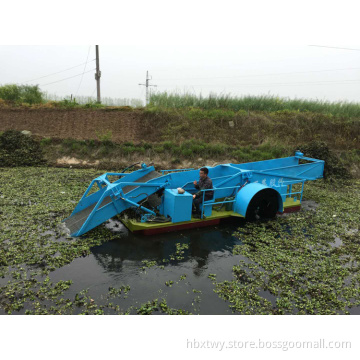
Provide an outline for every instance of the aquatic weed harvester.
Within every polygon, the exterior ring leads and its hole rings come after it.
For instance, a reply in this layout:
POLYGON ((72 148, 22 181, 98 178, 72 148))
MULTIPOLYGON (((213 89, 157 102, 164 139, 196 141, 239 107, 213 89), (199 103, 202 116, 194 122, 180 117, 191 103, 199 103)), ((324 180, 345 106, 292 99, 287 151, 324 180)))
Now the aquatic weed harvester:
MULTIPOLYGON (((155 171, 155 167, 142 164, 140 169, 129 173, 106 173, 93 180, 71 215, 64 221, 72 236, 80 236, 118 214, 122 214, 121 220, 130 231, 149 234, 217 224, 224 218, 233 217, 241 217, 250 220, 261 218, 273 218, 278 213, 296 211, 300 209, 305 182, 323 177, 324 161, 306 157, 297 150, 296 156, 241 164, 223 164, 208 168, 210 177, 213 182, 213 199, 202 202, 200 218, 193 218, 192 213, 192 194, 198 191, 194 186, 193 181, 199 178, 199 169, 178 169, 155 171), (184 190, 179 193, 178 187, 184 190), (129 211, 134 216, 129 216, 129 211)), ((206 192, 210 190, 202 190, 203 200, 206 192)))

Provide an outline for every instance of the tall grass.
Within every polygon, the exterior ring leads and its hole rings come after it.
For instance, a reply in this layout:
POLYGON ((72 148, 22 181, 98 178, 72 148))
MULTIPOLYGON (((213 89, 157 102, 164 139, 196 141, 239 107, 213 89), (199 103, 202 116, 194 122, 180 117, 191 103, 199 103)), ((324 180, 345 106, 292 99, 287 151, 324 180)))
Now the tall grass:
POLYGON ((329 114, 337 116, 349 116, 360 117, 360 103, 348 102, 331 102, 319 100, 295 99, 281 98, 269 95, 233 97, 229 95, 221 95, 211 94, 207 97, 199 96, 188 93, 183 94, 162 92, 163 93, 153 93, 150 98, 150 102, 149 107, 174 108, 199 108, 208 110, 213 109, 227 109, 235 111, 243 110, 248 111, 262 111, 269 112, 289 110, 290 111, 309 112, 329 114))

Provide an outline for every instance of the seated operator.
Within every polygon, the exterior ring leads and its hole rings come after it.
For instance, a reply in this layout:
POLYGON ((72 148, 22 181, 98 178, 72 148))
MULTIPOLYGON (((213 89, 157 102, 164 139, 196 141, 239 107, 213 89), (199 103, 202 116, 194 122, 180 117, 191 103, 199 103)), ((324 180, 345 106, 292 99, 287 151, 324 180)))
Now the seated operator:
MULTIPOLYGON (((203 193, 201 190, 208 189, 213 189, 213 186, 212 181, 208 176, 208 168, 204 167, 200 169, 200 179, 198 184, 197 181, 194 181, 195 188, 200 190, 195 194, 193 196, 193 204, 195 208, 195 209, 194 213, 198 216, 201 214, 200 207, 199 207, 203 200, 203 193)), ((207 191, 206 190, 204 199, 205 201, 209 200, 213 198, 214 192, 212 191, 207 191)))

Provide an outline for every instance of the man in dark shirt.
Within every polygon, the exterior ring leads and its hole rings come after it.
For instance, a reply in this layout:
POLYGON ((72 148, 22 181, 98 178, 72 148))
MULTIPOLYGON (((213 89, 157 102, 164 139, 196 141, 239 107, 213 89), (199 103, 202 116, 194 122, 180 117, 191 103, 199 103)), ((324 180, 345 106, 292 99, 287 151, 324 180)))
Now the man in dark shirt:
MULTIPOLYGON (((203 199, 203 193, 201 190, 208 189, 213 189, 213 186, 212 181, 208 176, 208 168, 204 167, 200 169, 200 178, 199 183, 196 181, 193 182, 195 186, 195 188, 200 190, 199 191, 195 194, 193 196, 193 204, 195 208, 195 214, 200 215, 201 211, 200 210, 200 204, 202 203, 203 199)), ((207 191, 206 190, 204 199, 205 201, 209 200, 213 198, 214 192, 212 191, 207 191)))

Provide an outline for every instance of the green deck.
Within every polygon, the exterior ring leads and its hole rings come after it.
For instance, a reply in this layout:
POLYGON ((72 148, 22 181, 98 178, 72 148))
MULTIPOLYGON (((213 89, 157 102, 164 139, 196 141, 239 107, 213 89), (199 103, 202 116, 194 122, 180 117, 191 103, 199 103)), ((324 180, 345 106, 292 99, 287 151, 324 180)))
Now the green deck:
POLYGON ((285 202, 283 202, 284 211, 286 208, 300 206, 301 204, 300 200, 298 200, 294 201, 294 198, 290 197, 287 197, 285 202))
MULTIPOLYGON (((168 222, 164 223, 156 223, 152 222, 144 223, 137 221, 133 219, 122 219, 123 224, 132 232, 145 230, 152 229, 167 228, 169 227, 182 225, 192 223, 200 223, 204 221, 214 220, 219 219, 231 217, 239 217, 243 218, 243 216, 231 210, 230 211, 226 210, 216 210, 214 207, 212 210, 212 215, 207 217, 204 219, 200 219, 192 217, 190 221, 181 222, 177 223, 168 222)), ((294 198, 287 197, 283 205, 284 209, 289 208, 296 207, 301 205, 300 200, 294 201, 294 198)))
POLYGON ((233 211, 220 210, 220 211, 213 209, 212 211, 212 215, 207 217, 204 219, 200 219, 192 217, 190 221, 181 222, 175 223, 170 222, 162 223, 142 223, 132 219, 122 219, 122 221, 127 228, 132 232, 137 231, 148 229, 154 229, 181 225, 190 223, 194 223, 199 222, 224 218, 231 217, 243 217, 243 216, 233 211))

